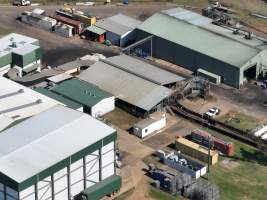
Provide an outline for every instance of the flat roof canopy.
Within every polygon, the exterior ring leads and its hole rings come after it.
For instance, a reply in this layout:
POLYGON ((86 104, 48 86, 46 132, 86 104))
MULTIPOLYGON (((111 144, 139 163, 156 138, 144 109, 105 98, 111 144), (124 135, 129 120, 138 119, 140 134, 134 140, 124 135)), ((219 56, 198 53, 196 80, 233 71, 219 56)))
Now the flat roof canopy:
POLYGON ((58 170, 59 166, 66 167, 69 163, 79 159, 85 152, 89 153, 90 149, 94 151, 101 146, 115 139, 116 135, 116 131, 112 128, 88 115, 81 112, 77 111, 58 105, 38 115, 32 117, 5 131, 0 134, 0 177, 4 176, 12 180, 14 187, 11 183, 11 187, 20 190, 27 188, 26 186, 31 186, 28 182, 34 182, 42 179, 49 175, 48 171, 58 170), (111 137, 114 139, 106 139, 111 137), (56 165, 58 167, 52 167, 56 165))
POLYGON ((84 29, 86 30, 94 33, 98 35, 101 35, 105 33, 106 31, 103 29, 93 25, 91 26, 90 26, 84 29))
POLYGON ((79 75, 79 78, 83 80, 98 86, 100 88, 112 94, 117 98, 130 104, 140 108, 146 111, 148 111, 158 104, 163 100, 171 95, 173 91, 165 87, 161 86, 132 74, 103 62, 99 61, 93 65, 85 71, 79 75))

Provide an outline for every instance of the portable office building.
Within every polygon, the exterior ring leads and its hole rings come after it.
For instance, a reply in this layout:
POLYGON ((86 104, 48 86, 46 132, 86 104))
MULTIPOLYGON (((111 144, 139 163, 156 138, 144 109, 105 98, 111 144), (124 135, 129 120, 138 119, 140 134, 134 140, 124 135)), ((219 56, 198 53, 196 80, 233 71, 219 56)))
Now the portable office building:
POLYGON ((165 114, 160 112, 158 112, 151 114, 149 117, 137 123, 133 126, 133 131, 134 135, 139 136, 137 137, 143 138, 162 129, 166 126, 166 116, 165 114))
MULTIPOLYGON (((116 176, 115 163, 115 144, 117 137, 116 130, 97 120, 86 114, 61 106, 56 106, 40 114, 30 118, 11 128, 3 132, 0 136, 0 199, 15 200, 41 200, 45 199, 64 200, 72 200, 85 190, 88 195, 97 193, 99 199, 106 195, 107 186, 100 183, 116 176), (90 192, 91 186, 95 189, 90 192), (97 183, 98 188, 94 187, 97 183)), ((112 179, 113 184, 109 184, 109 192, 111 193, 119 189, 118 184, 116 179, 112 179)))

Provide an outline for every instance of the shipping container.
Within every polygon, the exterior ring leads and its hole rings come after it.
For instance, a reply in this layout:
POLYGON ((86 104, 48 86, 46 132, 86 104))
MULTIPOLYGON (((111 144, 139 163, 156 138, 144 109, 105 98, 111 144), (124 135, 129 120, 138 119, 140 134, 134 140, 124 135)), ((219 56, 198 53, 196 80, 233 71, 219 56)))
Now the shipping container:
POLYGON ((228 156, 233 156, 234 154, 234 145, 232 142, 228 142, 220 139, 213 136, 209 133, 205 131, 197 129, 191 132, 191 137, 192 141, 193 141, 204 146, 208 148, 209 146, 209 137, 211 140, 211 144, 210 144, 212 148, 221 152, 227 155, 228 156))
MULTIPOLYGON (((180 137, 175 142, 175 148, 183 153, 188 155, 201 161, 204 162, 208 163, 208 156, 209 154, 208 149, 198 144, 184 138, 180 137)), ((210 164, 213 165, 217 163, 218 161, 218 152, 213 150, 210 150, 210 164)))
POLYGON ((71 26, 75 28, 74 29, 75 34, 80 34, 82 32, 83 28, 83 23, 80 22, 75 20, 71 19, 58 15, 54 15, 53 18, 57 20, 58 22, 62 22, 63 23, 71 26))

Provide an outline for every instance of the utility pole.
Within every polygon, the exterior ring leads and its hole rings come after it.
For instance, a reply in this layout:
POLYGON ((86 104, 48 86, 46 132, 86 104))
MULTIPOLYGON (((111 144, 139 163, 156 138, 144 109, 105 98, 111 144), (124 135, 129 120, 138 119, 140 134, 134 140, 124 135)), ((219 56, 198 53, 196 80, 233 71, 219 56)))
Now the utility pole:
POLYGON ((210 161, 210 155, 212 143, 212 139, 209 135, 208 140, 208 169, 207 178, 209 181, 211 169, 210 163, 211 159, 210 161))

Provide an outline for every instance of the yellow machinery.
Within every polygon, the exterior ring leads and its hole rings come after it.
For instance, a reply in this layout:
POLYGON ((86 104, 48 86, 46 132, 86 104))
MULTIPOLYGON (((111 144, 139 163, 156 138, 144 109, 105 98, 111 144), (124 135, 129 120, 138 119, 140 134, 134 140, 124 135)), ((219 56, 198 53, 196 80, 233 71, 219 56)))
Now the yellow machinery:
POLYGON ((84 15, 84 13, 80 11, 76 11, 75 8, 73 8, 67 4, 64 4, 64 6, 62 10, 65 12, 71 13, 73 15, 74 19, 75 19, 85 24, 90 25, 94 25, 96 22, 96 17, 94 16, 88 16, 84 15))

